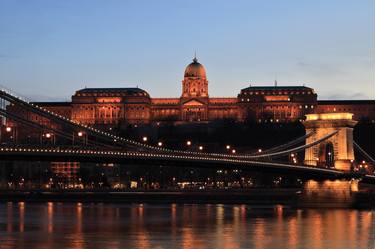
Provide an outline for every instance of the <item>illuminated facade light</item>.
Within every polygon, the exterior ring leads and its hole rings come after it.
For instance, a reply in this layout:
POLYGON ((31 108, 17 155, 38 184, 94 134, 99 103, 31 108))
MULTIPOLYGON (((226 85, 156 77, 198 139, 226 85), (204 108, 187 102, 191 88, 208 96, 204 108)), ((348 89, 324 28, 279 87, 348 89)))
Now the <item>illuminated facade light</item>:
POLYGON ((258 153, 261 153, 262 151, 262 149, 258 149, 258 153))
POLYGON ((192 142, 191 141, 187 141, 186 144, 189 146, 191 146, 192 142))
POLYGON ((145 136, 141 139, 145 142, 149 141, 147 140, 149 139, 145 136))
POLYGON ((319 114, 307 114, 306 117, 306 121, 319 120, 338 120, 336 119, 343 120, 352 120, 353 116, 353 114, 351 113, 323 113, 319 114))
POLYGON ((45 134, 46 138, 51 138, 52 136, 52 134, 51 133, 47 133, 45 134))
POLYGON ((230 145, 226 145, 226 149, 228 150, 232 147, 230 145))
POLYGON ((236 152, 235 148, 234 150, 233 148, 232 153, 235 154, 236 152))
POLYGON ((78 132, 78 136, 81 137, 83 136, 83 132, 79 131, 81 132, 78 132))
POLYGON ((199 146, 199 150, 203 150, 203 146, 199 146))
POLYGON ((164 144, 162 142, 158 142, 158 146, 160 147, 164 144))
POLYGON ((6 132, 11 132, 12 131, 12 127, 6 127, 6 132))

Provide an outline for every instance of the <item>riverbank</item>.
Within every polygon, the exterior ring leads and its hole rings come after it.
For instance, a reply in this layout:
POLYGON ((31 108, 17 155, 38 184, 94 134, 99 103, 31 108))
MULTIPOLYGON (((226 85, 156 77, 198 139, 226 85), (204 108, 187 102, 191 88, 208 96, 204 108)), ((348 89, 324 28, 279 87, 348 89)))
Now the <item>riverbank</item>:
POLYGON ((89 203, 93 202, 108 203, 150 203, 161 204, 168 203, 191 204, 246 204, 256 206, 265 206, 280 205, 293 207, 314 208, 375 208, 375 192, 354 192, 349 197, 343 198, 338 198, 335 196, 315 197, 308 196, 300 189, 252 189, 250 190, 221 190, 199 191, 120 191, 38 191, 0 191, 0 202, 6 202, 10 201, 15 202, 78 202, 89 203))
POLYGON ((112 202, 135 203, 195 203, 199 204, 203 203, 222 204, 239 204, 272 205, 276 204, 285 205, 294 205, 297 199, 298 193, 300 193, 300 189, 282 189, 278 190, 272 189, 256 189, 258 190, 235 191, 222 190, 202 191, 154 191, 77 191, 20 191, 2 192, 0 195, 0 201, 17 201, 40 202, 48 201, 69 202, 112 202))

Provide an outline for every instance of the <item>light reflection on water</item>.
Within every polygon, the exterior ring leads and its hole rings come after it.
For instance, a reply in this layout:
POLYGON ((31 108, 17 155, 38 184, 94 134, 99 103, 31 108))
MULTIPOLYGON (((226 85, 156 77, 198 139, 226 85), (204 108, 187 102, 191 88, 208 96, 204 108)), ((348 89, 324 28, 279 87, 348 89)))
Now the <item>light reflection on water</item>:
POLYGON ((244 248, 266 249, 281 248, 297 249, 301 248, 312 249, 341 249, 352 248, 375 249, 375 211, 367 210, 347 210, 343 209, 315 210, 296 210, 278 206, 260 209, 245 205, 160 205, 138 204, 129 205, 121 204, 86 204, 82 203, 70 204, 55 203, 35 204, 21 202, 17 203, 0 203, 0 249, 15 248, 137 248, 141 249, 152 248, 181 248, 188 249, 211 248, 223 248, 227 249, 244 248))

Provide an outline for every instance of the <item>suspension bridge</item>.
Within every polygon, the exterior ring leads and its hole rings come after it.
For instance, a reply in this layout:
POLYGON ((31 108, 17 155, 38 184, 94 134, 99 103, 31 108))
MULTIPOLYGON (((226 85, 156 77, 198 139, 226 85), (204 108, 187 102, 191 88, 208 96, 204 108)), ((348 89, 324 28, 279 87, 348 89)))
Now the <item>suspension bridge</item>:
POLYGON ((309 114, 304 122, 306 129, 306 135, 284 144, 259 152, 243 154, 211 153, 199 151, 189 151, 170 149, 143 143, 133 140, 83 124, 24 99, 5 89, 0 89, 0 115, 6 119, 7 125, 10 121, 13 125, 6 128, 6 132, 12 132, 14 142, 0 145, 0 160, 7 161, 11 160, 26 161, 61 161, 117 163, 133 163, 137 165, 166 165, 180 167, 229 168, 261 172, 271 172, 294 175, 314 179, 360 179, 369 183, 375 183, 375 176, 362 173, 357 173, 352 170, 355 163, 354 149, 358 150, 369 162, 375 164, 375 160, 353 140, 353 129, 356 123, 350 113, 309 114), (66 144, 54 144, 44 145, 17 143, 17 130, 26 126, 61 139, 66 144), (305 152, 305 159, 302 164, 278 162, 278 158, 282 158, 301 151, 305 152), (70 146, 77 139, 83 139, 84 143, 78 146, 70 146), (41 117, 37 120, 32 118, 32 114, 41 117), (11 110, 15 108, 21 111, 15 112, 11 110))

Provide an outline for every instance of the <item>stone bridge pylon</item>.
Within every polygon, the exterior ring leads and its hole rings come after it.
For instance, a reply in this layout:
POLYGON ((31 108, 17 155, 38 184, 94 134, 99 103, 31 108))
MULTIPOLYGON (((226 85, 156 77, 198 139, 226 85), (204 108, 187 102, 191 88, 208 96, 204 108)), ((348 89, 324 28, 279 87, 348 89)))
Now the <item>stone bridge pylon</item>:
POLYGON ((325 113, 321 114, 310 114, 306 115, 306 120, 304 124, 307 133, 311 133, 313 134, 306 139, 306 145, 320 139, 336 131, 337 133, 324 141, 305 150, 305 158, 304 163, 308 165, 317 166, 326 166, 345 171, 350 171, 354 160, 353 139, 353 129, 357 122, 358 121, 353 120, 353 114, 349 113, 325 113))

